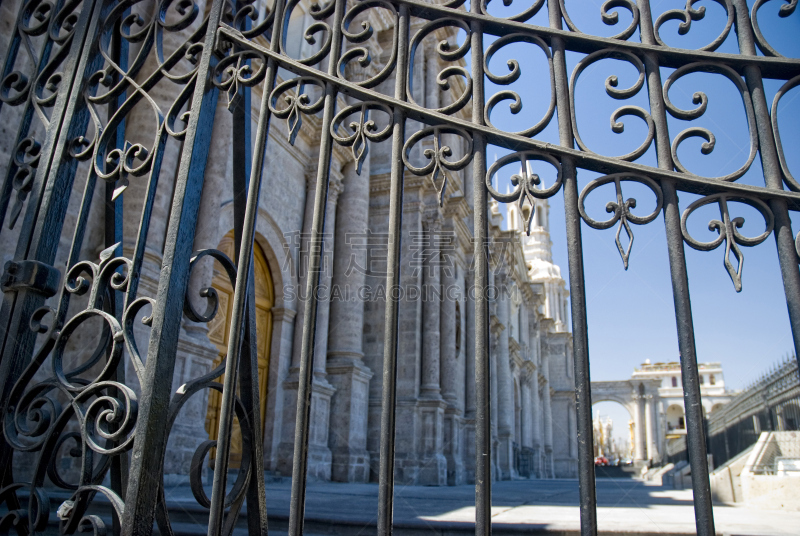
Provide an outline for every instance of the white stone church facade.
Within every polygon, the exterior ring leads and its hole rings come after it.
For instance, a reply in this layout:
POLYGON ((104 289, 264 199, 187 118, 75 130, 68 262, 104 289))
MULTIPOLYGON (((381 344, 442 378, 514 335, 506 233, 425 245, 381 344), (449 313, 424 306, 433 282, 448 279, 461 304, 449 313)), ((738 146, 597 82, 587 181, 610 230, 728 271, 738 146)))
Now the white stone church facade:
MULTIPOLYGON (((422 290, 419 298, 407 296, 400 302, 397 403, 396 482, 405 484, 454 485, 474 482, 475 371, 474 348, 474 303, 472 299, 472 167, 450 174, 442 207, 430 177, 405 174, 401 287, 422 290)), ((349 289, 349 294, 320 301, 317 321, 308 478, 349 482, 377 481, 385 298, 380 291, 385 283, 391 156, 390 142, 371 144, 359 175, 350 149, 334 145, 326 218, 325 259, 320 283, 327 289, 349 289)), ((550 252, 548 204, 538 200, 530 236, 525 236, 520 215, 509 206, 507 223, 495 204, 490 225, 492 285, 501 290, 491 305, 491 370, 494 477, 498 479, 576 477, 577 450, 568 291, 550 252)), ((258 219, 255 258, 258 340, 265 469, 285 476, 291 472, 305 282, 304 257, 307 253, 320 140, 320 117, 305 115, 294 145, 287 142, 287 122, 273 117, 268 142, 258 219)), ((224 355, 232 288, 209 262, 193 269, 190 286, 201 311, 200 289, 213 285, 220 297, 219 313, 209 325, 184 319, 172 390, 210 371, 224 355)), ((231 183, 231 142, 214 142, 208 162, 194 249, 219 248, 233 257, 233 193, 231 183)), ((170 433, 165 463, 165 480, 187 474, 197 444, 215 434, 218 396, 194 397, 185 407, 170 433)), ((161 251, 170 208, 174 173, 180 154, 180 144, 171 137, 167 142, 140 284, 140 295, 155 295, 162 262, 161 251)), ((434 79, 442 67, 434 55, 421 50, 415 65, 415 100, 448 99, 434 79)), ((145 190, 144 182, 133 179, 123 195, 124 213, 138 215, 124 219, 124 254, 130 257, 145 190)), ((152 129, 153 112, 146 109, 129 114, 126 136, 132 143, 152 129)), ((224 92, 220 93, 213 140, 230 139, 232 119, 224 92)), ((102 246, 102 223, 88 234, 82 258, 95 259, 102 246)), ((150 92, 155 102, 166 111, 175 96, 159 86, 150 92)), ((383 20, 373 20, 381 42, 392 38, 383 20)), ((253 89, 251 117, 255 126, 260 88, 253 89)), ((14 250, 7 233, 2 248, 6 257, 14 250)), ((136 323, 145 342, 148 329, 136 323)), ((95 221, 103 222, 99 202, 95 221)), ((434 40, 421 45, 432 51, 434 40)), ((389 92, 394 80, 383 82, 389 92)), ((421 148, 413 157, 423 159, 421 148)))

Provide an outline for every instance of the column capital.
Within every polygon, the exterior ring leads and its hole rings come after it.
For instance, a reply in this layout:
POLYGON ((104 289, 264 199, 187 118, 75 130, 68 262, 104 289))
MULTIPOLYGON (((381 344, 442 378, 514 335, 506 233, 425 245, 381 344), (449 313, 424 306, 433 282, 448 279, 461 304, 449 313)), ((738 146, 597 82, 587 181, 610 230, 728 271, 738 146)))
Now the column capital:
POLYGON ((444 219, 441 214, 437 207, 433 209, 424 211, 422 219, 422 223, 425 230, 430 232, 439 231, 442 229, 444 223, 444 219))
POLYGON ((329 181, 328 192, 328 203, 336 204, 339 196, 345 189, 342 178, 332 174, 329 181))

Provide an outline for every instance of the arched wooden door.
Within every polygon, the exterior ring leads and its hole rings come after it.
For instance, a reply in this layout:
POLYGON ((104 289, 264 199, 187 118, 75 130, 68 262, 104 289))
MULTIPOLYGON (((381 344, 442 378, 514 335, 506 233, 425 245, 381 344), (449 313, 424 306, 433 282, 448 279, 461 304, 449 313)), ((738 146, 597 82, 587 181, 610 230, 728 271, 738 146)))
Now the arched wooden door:
MULTIPOLYGON (((274 287, 270 271, 262 248, 256 243, 254 247, 254 268, 257 334, 258 348, 258 365, 260 400, 260 416, 262 427, 265 419, 272 324, 272 309, 274 302, 274 287)), ((209 338, 218 348, 219 354, 214 363, 214 368, 226 357, 229 336, 231 311, 234 291, 220 264, 215 262, 214 274, 212 285, 218 292, 219 300, 219 312, 209 325, 209 338)), ((214 390, 209 393, 208 406, 205 427, 211 439, 216 439, 219 426, 219 414, 222 394, 214 390)), ((231 440, 230 467, 238 467, 241 461, 242 451, 241 434, 236 420, 231 440)), ((233 259, 235 248, 232 230, 222 240, 218 249, 233 259)), ((213 464, 214 453, 210 456, 213 464)), ((223 382, 223 376, 218 381, 223 382)))

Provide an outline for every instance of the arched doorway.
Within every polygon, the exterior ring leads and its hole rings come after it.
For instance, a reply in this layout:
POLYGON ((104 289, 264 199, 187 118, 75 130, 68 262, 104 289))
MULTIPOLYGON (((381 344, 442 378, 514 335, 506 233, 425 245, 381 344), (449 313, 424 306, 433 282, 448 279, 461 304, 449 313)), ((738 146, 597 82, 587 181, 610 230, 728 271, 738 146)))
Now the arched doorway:
POLYGON ((668 436, 676 434, 685 434, 685 423, 684 408, 677 404, 672 404, 667 409, 666 415, 667 425, 667 432, 668 436))
MULTIPOLYGON (((258 359, 258 381, 260 396, 260 416, 262 427, 265 419, 272 325, 272 308, 274 304, 274 285, 264 251, 256 242, 254 248, 254 263, 255 295, 258 359)), ((233 302, 234 290, 221 265, 215 262, 212 284, 219 296, 219 309, 217 315, 209 324, 209 339, 217 346, 219 353, 213 365, 215 367, 226 357, 230 326, 230 320, 233 302)), ((211 390, 209 396, 205 427, 211 439, 216 439, 219 427, 219 414, 222 394, 215 390, 211 390)), ((235 420, 231 441, 230 466, 234 468, 240 466, 242 451, 241 432, 235 420)), ((233 231, 229 231, 220 243, 218 249, 234 260, 235 245, 233 231)), ((213 452, 210 458, 213 464, 213 452)), ((218 381, 223 382, 223 376, 218 381)))

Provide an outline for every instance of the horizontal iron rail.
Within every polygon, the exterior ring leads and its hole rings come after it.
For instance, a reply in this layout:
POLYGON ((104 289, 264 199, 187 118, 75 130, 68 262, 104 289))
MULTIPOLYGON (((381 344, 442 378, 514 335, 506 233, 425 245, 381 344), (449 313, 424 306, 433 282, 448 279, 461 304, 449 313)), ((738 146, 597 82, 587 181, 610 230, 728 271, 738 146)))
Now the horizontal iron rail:
POLYGON ((568 157, 573 159, 577 167, 605 174, 618 173, 638 174, 661 180, 674 180, 678 190, 699 195, 726 193, 731 195, 750 196, 766 201, 773 199, 784 199, 791 210, 800 211, 800 193, 708 178, 657 168, 573 149, 499 130, 463 119, 433 111, 360 86, 339 77, 330 75, 291 59, 277 52, 273 52, 246 38, 233 28, 221 24, 218 32, 239 46, 253 50, 278 61, 282 67, 297 75, 314 77, 324 82, 336 85, 341 93, 363 101, 375 101, 404 110, 408 118, 432 125, 450 125, 459 127, 474 133, 481 133, 489 143, 515 151, 532 150, 550 154, 561 158, 568 157))
POLYGON ((658 56, 661 67, 677 68, 693 62, 706 62, 723 63, 742 73, 747 65, 757 65, 764 75, 770 78, 788 79, 800 74, 800 59, 781 57, 753 56, 716 52, 702 51, 646 44, 638 42, 597 36, 566 30, 562 30, 459 10, 411 0, 391 0, 395 4, 408 5, 412 16, 432 20, 446 18, 456 18, 468 23, 473 20, 480 20, 485 34, 503 36, 512 33, 520 33, 546 38, 557 36, 564 40, 567 51, 588 53, 607 48, 611 48, 633 53, 644 59, 645 54, 655 52, 658 56))

